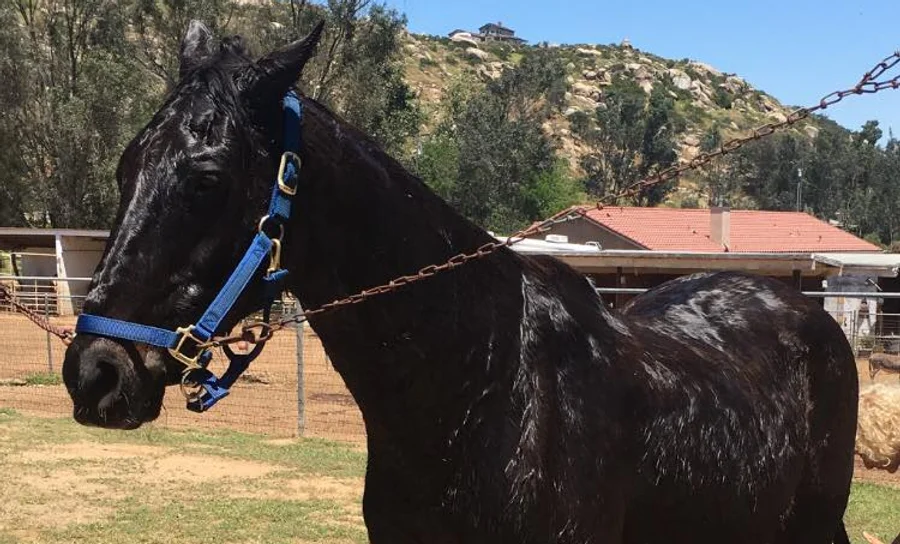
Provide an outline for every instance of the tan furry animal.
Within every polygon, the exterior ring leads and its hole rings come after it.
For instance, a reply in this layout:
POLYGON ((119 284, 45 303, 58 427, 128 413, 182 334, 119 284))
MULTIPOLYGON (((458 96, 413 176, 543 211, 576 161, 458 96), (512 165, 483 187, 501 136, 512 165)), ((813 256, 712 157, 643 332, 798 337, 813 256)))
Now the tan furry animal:
POLYGON ((883 469, 893 473, 900 467, 900 385, 874 384, 860 390, 858 422, 856 440, 856 452, 862 459, 866 467, 883 469))
POLYGON ((896 373, 900 376, 900 356, 890 355, 883 353, 874 353, 868 359, 870 379, 874 380, 875 377, 878 372, 884 370, 886 373, 891 372, 896 373))

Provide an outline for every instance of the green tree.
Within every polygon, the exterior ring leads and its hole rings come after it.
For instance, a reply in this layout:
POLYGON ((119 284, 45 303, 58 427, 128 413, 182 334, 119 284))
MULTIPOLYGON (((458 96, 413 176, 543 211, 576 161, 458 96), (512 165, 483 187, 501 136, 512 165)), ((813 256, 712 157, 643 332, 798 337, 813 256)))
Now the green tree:
POLYGON ((400 68, 401 40, 405 18, 369 0, 331 0, 322 5, 303 2, 238 4, 228 0, 122 0, 12 0, 0 3, 0 76, 5 84, 0 89, 0 218, 2 224, 68 227, 108 227, 116 208, 115 167, 124 145, 148 121, 168 90, 177 82, 180 42, 190 19, 202 19, 218 34, 241 33, 264 50, 280 46, 306 33, 319 19, 328 21, 327 41, 305 75, 302 87, 375 138, 390 152, 403 157, 418 129, 420 118, 414 95, 402 80, 400 68))
MULTIPOLYGON (((707 200, 710 206, 717 206, 730 205, 732 198, 733 187, 731 182, 733 178, 731 174, 728 162, 723 160, 714 160, 702 170, 700 178, 701 185, 707 194, 707 200)), ((717 150, 724 142, 719 125, 715 124, 701 137, 699 149, 701 153, 708 153, 717 150)))
POLYGON ((823 219, 836 219, 846 229, 855 234, 888 245, 892 244, 898 236, 897 212, 900 207, 900 161, 897 142, 891 136, 883 149, 874 144, 883 137, 876 121, 868 121, 858 131, 852 132, 819 117, 817 136, 811 141, 798 133, 783 133, 753 143, 728 156, 727 168, 729 175, 741 193, 752 199, 757 207, 774 210, 794 210, 798 207, 823 219))
POLYGON ((129 53, 144 68, 145 72, 154 76, 162 83, 167 90, 173 88, 179 79, 179 59, 180 45, 186 29, 192 19, 202 20, 214 35, 228 27, 237 6, 229 0, 192 0, 188 2, 184 0, 133 0, 128 14, 130 18, 129 22, 134 29, 134 42, 129 45, 129 53))
POLYGON ((13 84, 0 97, 3 114, 0 134, 7 144, 1 151, 0 163, 10 168, 2 174, 0 191, 12 197, 2 212, 9 223, 64 227, 82 226, 95 227, 108 225, 115 210, 115 196, 110 175, 122 145, 145 117, 146 85, 137 69, 121 54, 127 41, 128 26, 115 3, 103 0, 74 0, 66 2, 16 0, 0 5, 0 17, 4 21, 0 35, 11 57, 0 65, 0 77, 13 84))
POLYGON ((462 213, 484 227, 500 232, 512 232, 532 221, 573 203, 579 198, 577 184, 571 179, 566 164, 557 160, 554 147, 544 131, 543 124, 562 102, 565 92, 565 71, 558 58, 538 49, 526 55, 515 69, 506 69, 501 76, 480 89, 472 82, 453 85, 443 105, 444 118, 435 133, 427 138, 417 159, 419 175, 462 213))
MULTIPOLYGON (((674 164, 676 157, 675 136, 683 123, 675 112, 674 103, 661 87, 654 88, 649 97, 632 79, 616 78, 606 91, 603 107, 597 108, 596 119, 598 130, 588 133, 587 141, 595 150, 583 158, 583 167, 587 174, 586 186, 589 192, 598 197, 615 194, 658 171, 674 164)), ((660 203, 674 186, 674 182, 652 185, 640 191, 632 200, 639 205, 654 205, 660 203)))
POLYGON ((329 0, 322 5, 299 2, 289 2, 246 6, 230 25, 234 30, 251 38, 251 42, 260 50, 270 50, 305 35, 321 20, 326 20, 326 27, 316 55, 304 69, 300 83, 307 94, 338 112, 347 120, 374 138, 391 154, 403 159, 411 150, 411 144, 418 132, 421 116, 414 94, 402 77, 402 37, 405 32, 406 18, 397 12, 371 0, 329 0))

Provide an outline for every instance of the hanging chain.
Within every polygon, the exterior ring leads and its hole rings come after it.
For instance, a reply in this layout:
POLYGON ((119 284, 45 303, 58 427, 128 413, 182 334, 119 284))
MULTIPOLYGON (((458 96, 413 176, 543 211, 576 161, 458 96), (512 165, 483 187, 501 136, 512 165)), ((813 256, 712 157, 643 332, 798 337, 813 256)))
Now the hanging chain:
MULTIPOLYGON (((533 235, 548 231, 554 225, 570 221, 586 214, 588 207, 575 207, 560 212, 547 219, 515 233, 503 241, 486 243, 470 253, 457 254, 442 264, 426 266, 414 274, 399 277, 389 282, 325 304, 317 308, 296 313, 271 324, 254 323, 243 328, 239 334, 213 338, 204 347, 219 346, 243 341, 252 342, 265 342, 276 332, 288 326, 306 321, 309 317, 341 307, 360 303, 372 297, 391 292, 405 286, 431 277, 439 273, 456 268, 474 260, 490 255, 503 248, 510 247, 533 235), (252 332, 253 328, 260 330, 257 334, 252 332)), ((636 195, 647 188, 676 178, 685 172, 700 168, 716 158, 739 149, 748 143, 760 139, 787 128, 841 101, 849 95, 872 94, 888 89, 900 89, 900 75, 885 81, 875 80, 900 62, 900 52, 896 52, 878 63, 852 88, 831 93, 823 97, 816 106, 796 109, 790 113, 784 121, 765 124, 753 130, 749 135, 728 141, 714 151, 701 154, 684 164, 668 168, 630 185, 614 195, 609 195, 598 202, 596 207, 602 207, 604 203, 616 202, 622 198, 636 195)))
MULTIPOLYGON (((259 343, 269 340, 274 333, 291 325, 302 323, 310 317, 341 307, 360 303, 370 298, 393 291, 492 254, 504 248, 510 247, 531 236, 549 231, 554 225, 567 222, 584 216, 589 208, 582 206, 564 210, 543 221, 536 223, 509 236, 506 240, 486 243, 470 253, 460 253, 442 264, 435 264, 424 267, 414 274, 395 278, 389 282, 328 303, 314 309, 306 310, 285 317, 273 323, 256 322, 243 326, 238 334, 216 337, 198 347, 209 348, 242 342, 259 343)), ((595 204, 600 209, 605 204, 616 203, 622 198, 635 196, 648 188, 676 178, 686 172, 700 168, 715 159, 741 148, 750 142, 755 141, 790 127, 816 113, 840 102, 849 95, 873 94, 888 89, 900 89, 900 75, 883 81, 876 80, 900 63, 900 50, 880 61, 852 88, 833 92, 821 98, 815 106, 800 108, 791 112, 784 121, 764 124, 754 129, 748 135, 727 141, 716 150, 701 154, 682 164, 670 167, 630 185, 617 193, 602 198, 595 204)), ((55 335, 68 344, 74 336, 72 332, 52 326, 45 318, 16 302, 7 288, 0 284, 0 300, 7 300, 19 311, 41 328, 55 335)))
MULTIPOLYGON (((394 291, 404 286, 427 279, 439 273, 450 270, 492 254, 503 248, 510 247, 533 235, 546 232, 554 225, 583 217, 590 207, 580 206, 564 210, 545 220, 512 234, 504 241, 486 243, 470 253, 462 253, 454 256, 442 264, 426 266, 414 274, 399 277, 389 282, 328 303, 314 309, 306 310, 285 317, 271 324, 257 322, 244 326, 238 334, 213 338, 201 347, 215 347, 238 342, 258 343, 267 341, 276 332, 289 326, 307 321, 309 317, 341 307, 360 303, 370 298, 394 291)), ((670 167, 626 187, 618 193, 600 199, 596 204, 596 208, 602 208, 604 204, 614 203, 625 197, 635 196, 647 188, 676 178, 685 172, 697 169, 709 163, 716 158, 737 150, 749 143, 790 127, 816 113, 840 102, 849 95, 873 94, 888 89, 900 89, 900 74, 888 80, 876 81, 880 76, 900 63, 900 50, 879 62, 850 89, 835 91, 821 98, 817 105, 797 109, 791 112, 784 121, 764 124, 756 128, 748 135, 727 141, 716 150, 701 154, 681 165, 670 167)))
POLYGON ((74 337, 74 333, 68 329, 57 327, 51 324, 48 319, 17 301, 8 287, 0 282, 0 303, 7 302, 18 312, 22 314, 40 328, 57 337, 66 345, 70 344, 74 337))

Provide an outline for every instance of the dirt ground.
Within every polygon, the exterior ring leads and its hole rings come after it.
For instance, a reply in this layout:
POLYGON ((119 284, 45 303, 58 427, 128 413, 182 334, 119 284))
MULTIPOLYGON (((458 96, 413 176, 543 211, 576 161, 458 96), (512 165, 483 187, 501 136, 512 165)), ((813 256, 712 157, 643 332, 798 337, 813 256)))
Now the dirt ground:
POLYGON ((364 453, 317 442, 266 443, 263 438, 226 434, 180 434, 164 430, 116 433, 81 427, 69 421, 0 413, 0 497, 0 543, 64 542, 175 543, 208 541, 277 543, 286 542, 365 542, 360 506, 364 453))
MULTIPOLYGON (((184 401, 177 388, 168 388, 163 414, 154 426, 166 429, 227 429, 250 432, 261 432, 276 436, 298 436, 297 395, 297 339, 295 334, 280 333, 271 341, 263 355, 252 365, 247 377, 235 386, 231 395, 206 414, 195 414, 184 409, 184 401)), ((332 367, 317 336, 308 326, 303 333, 303 376, 306 395, 304 436, 331 439, 359 444, 365 441, 365 431, 359 411, 337 372, 332 367)), ((0 384, 51 371, 58 375, 64 352, 62 344, 54 339, 50 341, 51 357, 48 364, 46 335, 21 316, 0 313, 0 384)), ((72 404, 62 385, 0 385, 0 407, 12 408, 23 413, 44 416, 69 416, 72 404)), ((855 474, 859 480, 900 486, 900 471, 891 475, 884 471, 867 469, 857 460, 855 474)), ((861 388, 870 383, 867 360, 861 358, 857 363, 861 388)), ((876 383, 896 384, 900 379, 899 375, 882 372, 876 376, 876 383)), ((221 371, 222 357, 218 357, 213 368, 221 371)), ((58 320, 60 325, 73 325, 75 320, 58 320)))
MULTIPOLYGON (((332 544, 361 544, 368 541, 361 514, 365 452, 360 448, 317 440, 275 439, 256 434, 145 429, 129 433, 85 428, 68 419, 41 418, 0 409, 0 540, 2 544, 37 544, 63 542, 114 542, 118 544, 180 544, 191 542, 294 544, 325 542, 332 544)), ((895 505, 900 503, 900 487, 854 485, 845 519, 853 543, 861 544, 864 529, 889 540, 896 532, 897 514, 895 505)))

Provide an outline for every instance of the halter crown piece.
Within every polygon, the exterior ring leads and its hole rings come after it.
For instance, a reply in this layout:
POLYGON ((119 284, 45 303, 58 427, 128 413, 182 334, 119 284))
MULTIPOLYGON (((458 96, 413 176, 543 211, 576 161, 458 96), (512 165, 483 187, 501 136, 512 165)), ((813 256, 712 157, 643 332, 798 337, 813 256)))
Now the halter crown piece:
POLYGON ((226 345, 222 348, 229 360, 228 368, 221 377, 215 376, 207 367, 212 356, 210 348, 203 345, 210 340, 229 311, 268 256, 269 267, 263 278, 263 299, 258 307, 263 310, 264 321, 268 324, 272 303, 282 292, 287 271, 280 266, 281 243, 284 233, 284 226, 290 216, 293 197, 297 191, 301 161, 299 156, 302 109, 298 96, 292 90, 283 98, 283 151, 267 214, 260 219, 257 233, 243 257, 214 300, 195 324, 171 330, 89 314, 80 314, 76 324, 76 332, 131 341, 168 349, 170 355, 185 366, 182 377, 182 388, 187 398, 187 409, 197 412, 206 411, 227 395, 233 384, 261 352, 266 342, 258 342, 249 354, 236 354, 226 345), (188 393, 185 388, 186 384, 199 387, 197 393, 188 393))

